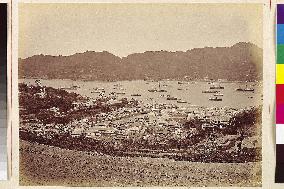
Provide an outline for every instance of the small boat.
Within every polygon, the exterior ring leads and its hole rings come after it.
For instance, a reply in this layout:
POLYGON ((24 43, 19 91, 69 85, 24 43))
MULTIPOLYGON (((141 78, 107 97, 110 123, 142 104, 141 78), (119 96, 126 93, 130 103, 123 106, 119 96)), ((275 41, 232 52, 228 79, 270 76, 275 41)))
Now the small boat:
POLYGON ((91 93, 101 93, 101 91, 91 91, 91 93))
POLYGON ((222 86, 210 86, 210 89, 224 89, 224 87, 222 86))
POLYGON ((141 96, 141 94, 131 94, 131 96, 141 96))
POLYGON ((222 101, 222 98, 214 97, 209 98, 210 101, 222 101))
POLYGON ((214 85, 214 83, 212 83, 212 87, 211 85, 209 89, 224 89, 224 86, 219 85, 221 84, 217 85, 214 85))
POLYGON ((240 88, 242 87, 237 88, 236 91, 247 92, 254 92, 254 88, 248 87, 247 84, 245 88, 240 88))
POLYGON ((236 91, 249 92, 253 92, 255 90, 252 88, 247 88, 243 89, 241 88, 237 88, 236 91))
POLYGON ((221 93, 218 93, 214 94, 214 96, 223 96, 223 94, 221 93))
POLYGON ((164 89, 161 89, 161 85, 159 81, 159 90, 156 90, 156 92, 168 92, 164 89))
POLYGON ((62 87, 59 89, 68 90, 76 90, 81 87, 74 85, 70 87, 62 87))
POLYGON ((157 90, 155 89, 150 89, 147 91, 152 92, 157 92, 157 90))
POLYGON ((156 92, 168 92, 164 89, 159 89, 161 90, 157 90, 156 92))
POLYGON ((213 90, 204 90, 206 91, 202 91, 202 93, 219 93, 221 91, 213 90))
POLYGON ((188 103, 186 101, 182 100, 177 100, 177 103, 188 103))
POLYGON ((116 92, 116 94, 120 95, 124 95, 126 93, 124 92, 116 92))
POLYGON ((169 94, 167 97, 167 100, 177 100, 177 98, 175 97, 171 97, 169 94))
POLYGON ((96 90, 100 90, 103 91, 104 89, 105 88, 100 88, 96 87, 92 89, 96 90))

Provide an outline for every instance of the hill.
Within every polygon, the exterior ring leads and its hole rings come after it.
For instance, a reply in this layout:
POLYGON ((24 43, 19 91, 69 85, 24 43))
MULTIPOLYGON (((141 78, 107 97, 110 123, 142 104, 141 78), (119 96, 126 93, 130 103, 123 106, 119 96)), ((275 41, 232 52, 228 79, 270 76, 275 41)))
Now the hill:
POLYGON ((89 51, 68 56, 37 55, 24 59, 19 59, 19 77, 24 78, 68 79, 97 80, 109 81, 118 80, 156 79, 181 79, 185 78, 197 79, 201 79, 207 76, 212 79, 222 79, 244 81, 262 80, 262 49, 251 43, 240 42, 230 47, 209 47, 192 49, 184 52, 182 51, 171 52, 167 51, 147 51, 143 53, 137 53, 131 54, 126 57, 121 58, 106 51, 101 52, 89 51))
POLYGON ((64 149, 20 140, 19 168, 20 186, 37 186, 42 185, 55 186, 53 185, 74 187, 78 186, 83 187, 141 187, 165 186, 168 187, 186 187, 190 186, 195 187, 227 187, 231 186, 238 187, 255 187, 261 185, 261 162, 233 163, 204 163, 181 161, 173 161, 167 158, 160 158, 162 159, 143 157, 116 157, 99 154, 95 152, 88 152, 64 149))

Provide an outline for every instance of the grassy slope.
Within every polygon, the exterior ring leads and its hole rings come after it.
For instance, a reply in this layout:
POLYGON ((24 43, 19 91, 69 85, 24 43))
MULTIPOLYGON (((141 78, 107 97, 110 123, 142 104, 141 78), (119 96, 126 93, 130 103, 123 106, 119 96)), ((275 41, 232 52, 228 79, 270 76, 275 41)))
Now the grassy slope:
POLYGON ((68 150, 26 142, 21 140, 20 143, 20 185, 55 185, 78 186, 259 186, 261 182, 261 163, 243 163, 239 164, 233 163, 197 163, 171 160, 167 159, 139 158, 115 157, 84 152, 68 150))

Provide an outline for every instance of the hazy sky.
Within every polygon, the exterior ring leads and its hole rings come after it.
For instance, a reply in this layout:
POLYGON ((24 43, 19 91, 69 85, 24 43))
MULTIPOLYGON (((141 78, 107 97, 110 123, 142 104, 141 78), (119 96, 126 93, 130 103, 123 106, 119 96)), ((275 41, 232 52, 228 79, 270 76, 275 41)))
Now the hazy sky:
POLYGON ((147 4, 20 4, 19 9, 19 57, 24 58, 37 54, 64 55, 69 55, 79 52, 83 52, 87 50, 100 51, 105 50, 119 56, 126 56, 134 52, 143 52, 147 50, 163 50, 174 51, 181 50, 183 51, 197 47, 212 46, 230 46, 238 42, 251 42, 262 48, 262 4, 147 4))

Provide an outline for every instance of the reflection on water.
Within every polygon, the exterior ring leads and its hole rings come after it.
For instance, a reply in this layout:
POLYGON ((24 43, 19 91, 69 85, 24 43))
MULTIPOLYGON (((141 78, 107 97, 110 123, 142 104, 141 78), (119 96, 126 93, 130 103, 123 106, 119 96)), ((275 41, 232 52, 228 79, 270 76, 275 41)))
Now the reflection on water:
MULTIPOLYGON (((105 91, 106 96, 114 91, 118 96, 118 98, 123 97, 141 100, 146 103, 159 103, 176 104, 180 107, 189 107, 193 105, 208 107, 223 107, 225 106, 233 108, 241 108, 251 106, 257 106, 262 104, 262 83, 235 83, 231 82, 221 83, 221 86, 224 86, 224 89, 216 89, 224 95, 217 98, 222 98, 222 101, 210 101, 209 98, 213 97, 214 93, 201 93, 205 90, 208 90, 211 85, 206 82, 189 82, 167 81, 153 82, 140 80, 132 81, 107 82, 97 81, 82 81, 60 80, 41 80, 41 85, 57 88, 67 88, 75 85, 80 87, 75 90, 68 90, 84 96, 95 98, 99 96, 99 91, 105 91), (236 91, 236 88, 243 87, 247 86, 254 88, 254 92, 242 92, 236 91), (176 97, 177 100, 167 100, 167 96, 176 97), (158 90, 165 91, 163 92, 149 92, 148 90, 153 91, 158 90)), ((20 79, 19 82, 23 82, 29 84, 35 84, 35 79, 20 79)))

